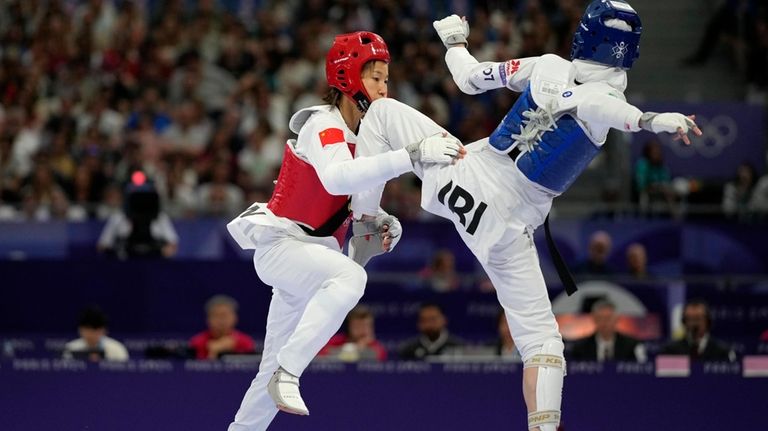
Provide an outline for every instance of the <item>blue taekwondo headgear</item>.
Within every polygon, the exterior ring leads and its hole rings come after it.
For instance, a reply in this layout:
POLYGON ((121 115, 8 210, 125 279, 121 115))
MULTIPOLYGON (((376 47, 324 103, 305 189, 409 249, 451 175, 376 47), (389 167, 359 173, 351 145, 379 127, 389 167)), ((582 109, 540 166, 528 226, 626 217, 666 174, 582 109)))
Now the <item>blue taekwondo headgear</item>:
POLYGON ((639 16, 629 4, 623 1, 613 0, 594 0, 587 8, 581 20, 574 37, 571 54, 571 59, 583 59, 603 64, 609 66, 630 69, 635 60, 639 57, 639 42, 642 31, 642 26, 639 16), (633 30, 627 31, 607 26, 605 22, 611 19, 616 19, 626 22, 633 30))

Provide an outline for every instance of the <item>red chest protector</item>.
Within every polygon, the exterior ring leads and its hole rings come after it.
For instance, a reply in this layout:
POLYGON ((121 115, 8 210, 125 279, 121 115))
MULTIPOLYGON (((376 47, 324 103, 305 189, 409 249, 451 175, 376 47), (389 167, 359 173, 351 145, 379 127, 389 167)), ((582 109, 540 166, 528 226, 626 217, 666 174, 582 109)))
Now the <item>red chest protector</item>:
MULTIPOLYGON (((335 196, 328 193, 323 186, 313 166, 297 157, 292 148, 290 142, 286 146, 276 186, 267 206, 276 215, 287 218, 297 223, 308 235, 321 237, 326 236, 334 236, 342 247, 349 225, 350 214, 349 205, 349 196, 335 196)), ((355 144, 347 144, 353 156, 355 151, 355 144)))

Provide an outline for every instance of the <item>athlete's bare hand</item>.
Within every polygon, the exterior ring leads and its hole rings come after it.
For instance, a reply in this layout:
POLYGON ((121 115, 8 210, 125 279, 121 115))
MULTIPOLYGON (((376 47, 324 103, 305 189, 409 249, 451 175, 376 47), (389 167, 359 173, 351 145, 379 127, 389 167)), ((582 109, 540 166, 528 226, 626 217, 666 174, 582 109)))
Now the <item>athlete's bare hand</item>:
POLYGON ((452 163, 452 164, 456 164, 458 161, 459 160, 463 159, 467 154, 466 146, 465 148, 462 144, 457 155, 454 159, 452 163))
POLYGON ((386 225, 382 225, 382 232, 380 233, 382 240, 382 251, 387 252, 389 252, 391 248, 392 243, 392 239, 391 234, 387 231, 389 231, 389 225, 385 224, 386 225))

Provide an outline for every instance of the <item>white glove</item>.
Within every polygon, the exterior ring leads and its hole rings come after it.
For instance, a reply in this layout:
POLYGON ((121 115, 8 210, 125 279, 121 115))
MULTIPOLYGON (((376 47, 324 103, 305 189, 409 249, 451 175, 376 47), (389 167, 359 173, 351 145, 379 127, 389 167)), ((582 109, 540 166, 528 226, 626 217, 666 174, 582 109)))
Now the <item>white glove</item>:
POLYGON ((639 124, 641 128, 656 133, 666 132, 669 133, 677 133, 680 128, 685 134, 696 125, 694 121, 682 114, 678 113, 661 113, 647 112, 641 115, 639 124))
POLYGON ((384 213, 378 215, 372 220, 359 220, 353 221, 353 236, 350 238, 348 247, 349 257, 362 266, 365 266, 369 260, 373 257, 393 250, 396 245, 399 241, 402 233, 402 227, 397 217, 384 213), (383 242, 385 232, 392 240, 388 251, 383 250, 383 242))
POLYGON ((420 142, 408 145, 406 148, 414 165, 419 162, 424 163, 451 164, 456 160, 462 157, 463 150, 463 146, 459 140, 450 135, 445 133, 426 137, 420 142))
POLYGON ((469 29, 468 22, 457 15, 454 14, 440 20, 433 22, 433 26, 447 49, 456 44, 467 43, 467 38, 469 34, 469 29))
POLYGON ((643 129, 656 133, 666 132, 671 133, 676 135, 673 140, 681 139, 686 145, 690 145, 691 142, 687 134, 691 130, 695 136, 701 136, 702 132, 694 121, 695 115, 688 116, 678 113, 662 113, 646 112, 640 117, 639 126, 643 129))

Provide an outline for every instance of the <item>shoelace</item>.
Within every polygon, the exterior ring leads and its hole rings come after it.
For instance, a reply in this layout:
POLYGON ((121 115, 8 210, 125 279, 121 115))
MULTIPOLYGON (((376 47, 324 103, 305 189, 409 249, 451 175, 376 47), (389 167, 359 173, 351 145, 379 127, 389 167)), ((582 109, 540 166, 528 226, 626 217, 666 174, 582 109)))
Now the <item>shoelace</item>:
POLYGON ((511 138, 517 141, 518 145, 523 145, 528 152, 533 151, 534 147, 539 143, 544 133, 554 130, 558 127, 552 112, 553 105, 551 101, 545 107, 539 107, 535 110, 527 110, 522 113, 523 118, 520 133, 511 135, 511 138))

